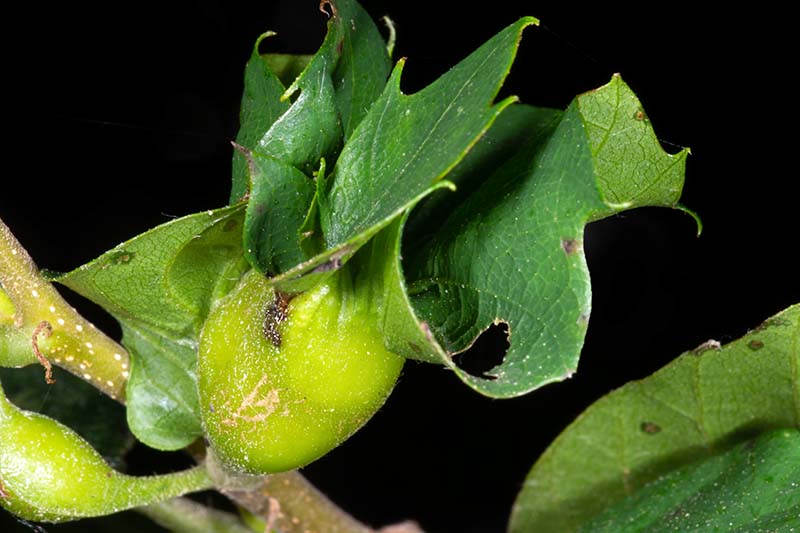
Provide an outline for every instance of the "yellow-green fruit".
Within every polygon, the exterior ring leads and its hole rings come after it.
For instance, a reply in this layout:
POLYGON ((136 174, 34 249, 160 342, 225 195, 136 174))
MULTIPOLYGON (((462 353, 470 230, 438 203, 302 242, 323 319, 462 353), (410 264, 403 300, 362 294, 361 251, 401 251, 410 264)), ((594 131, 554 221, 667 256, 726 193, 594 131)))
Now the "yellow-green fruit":
POLYGON ((346 267, 336 273, 330 280, 288 301, 275 294, 261 275, 253 271, 247 274, 235 291, 211 312, 201 334, 198 366, 200 400, 206 434, 219 459, 230 468, 250 473, 271 473, 294 469, 317 459, 345 440, 367 421, 383 403, 397 381, 404 359, 386 350, 367 296, 354 290, 346 267))
POLYGON ((212 484, 204 470, 196 469, 163 476, 134 477, 121 474, 112 469, 90 445, 72 430, 48 417, 18 409, 6 399, 0 385, 0 506, 25 519, 38 521, 57 522, 79 518, 104 515, 174 497, 189 491, 205 489, 212 484))

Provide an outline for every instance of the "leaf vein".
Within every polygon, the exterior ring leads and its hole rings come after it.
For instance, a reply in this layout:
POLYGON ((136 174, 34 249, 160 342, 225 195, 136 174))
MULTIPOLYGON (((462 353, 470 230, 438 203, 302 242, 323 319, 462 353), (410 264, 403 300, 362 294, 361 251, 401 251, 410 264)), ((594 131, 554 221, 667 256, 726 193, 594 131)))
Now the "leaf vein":
MULTIPOLYGON (((402 168, 393 176, 392 183, 396 184, 399 183, 411 164, 416 161, 435 133, 446 116, 449 114, 455 103, 466 89, 484 65, 498 52, 499 48, 495 47, 481 62, 478 66, 469 76, 449 102, 444 110, 439 116, 424 138, 417 146, 415 151, 406 161, 402 168)), ((370 209, 363 218, 368 221, 378 210, 384 203, 386 196, 392 192, 394 188, 386 185, 382 190, 372 204, 370 209)), ((424 97, 424 91, 414 96, 409 97, 411 99, 424 97)), ((411 109, 409 104, 406 109, 411 109)), ((434 180, 438 178, 442 176, 436 176, 434 180)))

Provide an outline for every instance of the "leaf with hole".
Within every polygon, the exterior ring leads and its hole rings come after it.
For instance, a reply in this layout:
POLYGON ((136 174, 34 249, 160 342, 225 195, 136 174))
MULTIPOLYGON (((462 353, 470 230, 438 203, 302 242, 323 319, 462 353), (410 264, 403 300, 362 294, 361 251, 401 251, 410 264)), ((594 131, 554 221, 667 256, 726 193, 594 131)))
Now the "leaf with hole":
MULTIPOLYGON (((427 349, 421 358, 448 364, 471 387, 494 398, 521 395, 550 382, 567 379, 575 370, 591 310, 589 275, 582 247, 583 229, 587 223, 633 207, 652 205, 676 207, 683 183, 683 170, 687 151, 671 156, 662 150, 648 121, 640 119, 641 105, 628 86, 617 75, 605 86, 576 98, 564 113, 523 106, 510 107, 496 124, 497 149, 509 155, 502 164, 493 165, 492 146, 480 147, 475 158, 468 158, 455 170, 461 192, 450 199, 442 193, 410 219, 411 234, 404 247, 403 264, 411 302, 420 323, 430 330, 441 348, 427 349), (490 324, 506 324, 510 346, 502 363, 481 375, 472 375, 452 363, 452 356, 468 349, 490 324)), ((408 357, 420 357, 409 350, 402 351, 408 357)), ((486 143, 493 142, 491 131, 486 143)))

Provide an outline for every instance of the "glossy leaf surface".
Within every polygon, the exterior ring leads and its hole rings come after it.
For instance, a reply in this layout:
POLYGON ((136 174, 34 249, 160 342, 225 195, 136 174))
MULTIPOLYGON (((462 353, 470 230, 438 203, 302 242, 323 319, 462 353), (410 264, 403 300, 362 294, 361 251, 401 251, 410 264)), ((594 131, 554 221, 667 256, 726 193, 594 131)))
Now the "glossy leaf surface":
MULTIPOLYGON (((467 384, 492 397, 517 396, 550 382, 565 379, 575 371, 591 310, 589 275, 582 247, 584 225, 624 209, 645 205, 676 206, 681 192, 686 151, 672 156, 663 152, 648 122, 639 118, 640 105, 633 92, 616 76, 607 85, 578 97, 563 114, 518 105, 507 111, 510 116, 497 127, 520 131, 516 148, 505 162, 489 174, 479 160, 466 159, 459 178, 472 193, 455 198, 451 206, 442 195, 435 205, 440 221, 430 226, 436 230, 423 246, 410 247, 404 254, 404 266, 412 304, 448 355, 467 349, 490 324, 506 324, 511 342, 502 364, 477 377, 454 367, 467 384)), ((416 219, 417 231, 427 221, 416 219)))
POLYGON ((776 430, 699 463, 693 463, 657 479, 588 523, 580 530, 589 532, 688 531, 778 531, 800 526, 800 430, 776 430))
POLYGON ((531 18, 524 18, 503 30, 426 88, 412 95, 403 95, 400 90, 400 79, 404 62, 398 63, 382 95, 374 104, 343 150, 320 202, 321 224, 327 247, 333 248, 376 226, 384 226, 427 192, 461 160, 504 108, 513 102, 513 97, 493 105, 494 99, 511 67, 524 28, 537 22, 531 18))
POLYGON ((332 171, 317 186, 316 203, 320 225, 315 228, 321 251, 276 277, 276 286, 291 292, 306 290, 316 284, 332 270, 343 264, 371 238, 423 198, 440 188, 454 188, 445 177, 467 154, 503 110, 516 99, 508 98, 498 103, 492 103, 510 69, 524 28, 536 22, 533 18, 524 18, 506 28, 426 88, 412 95, 401 94, 400 84, 403 62, 398 63, 382 94, 372 105, 345 145, 332 171))
POLYGON ((656 478, 693 461, 714 455, 763 432, 779 428, 800 427, 800 305, 796 305, 768 320, 744 337, 718 349, 709 344, 686 353, 648 378, 628 384, 595 402, 553 442, 533 467, 515 504, 510 527, 511 532, 544 531, 573 531, 606 508, 615 504, 656 478))
MULTIPOLYGON (((301 244, 300 230, 312 205, 316 186, 311 174, 320 167, 322 158, 335 162, 341 147, 383 89, 389 70, 389 59, 381 36, 368 15, 355 1, 340 0, 328 4, 332 12, 327 34, 319 50, 280 98, 284 100, 295 98, 288 109, 260 134, 250 138, 251 131, 264 129, 258 121, 265 122, 266 109, 250 122, 243 116, 240 136, 246 141, 236 158, 245 160, 248 189, 245 246, 246 255, 251 264, 261 272, 271 274, 283 272, 308 259, 301 244)), ((235 168, 232 201, 242 188, 239 169, 235 168)), ((275 75, 271 74, 252 81, 253 87, 259 87, 275 75)), ((255 56, 251 60, 266 69, 267 62, 255 56)))

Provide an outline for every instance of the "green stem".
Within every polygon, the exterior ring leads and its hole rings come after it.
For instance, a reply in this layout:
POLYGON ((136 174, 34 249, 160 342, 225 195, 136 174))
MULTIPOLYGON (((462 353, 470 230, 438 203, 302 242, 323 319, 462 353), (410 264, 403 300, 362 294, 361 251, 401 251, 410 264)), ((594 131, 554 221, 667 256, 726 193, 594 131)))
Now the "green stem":
POLYGON ((232 514, 212 509, 201 504, 185 498, 177 498, 135 509, 163 527, 177 533, 253 533, 251 529, 245 526, 238 517, 232 514))
POLYGON ((64 300, 52 284, 42 277, 32 259, 4 223, 0 219, 0 290, 3 294, 0 300, 0 327, 14 328, 16 337, 26 336, 31 347, 22 354, 16 353, 7 356, 0 351, 0 364, 30 364, 40 362, 46 367, 52 362, 80 377, 115 399, 123 400, 129 369, 129 357, 127 351, 92 325, 64 300))
POLYGON ((126 505, 127 508, 155 503, 186 494, 213 488, 213 482, 204 466, 200 465, 181 471, 172 473, 142 477, 128 476, 119 476, 127 478, 127 482, 133 487, 131 499, 126 505))

